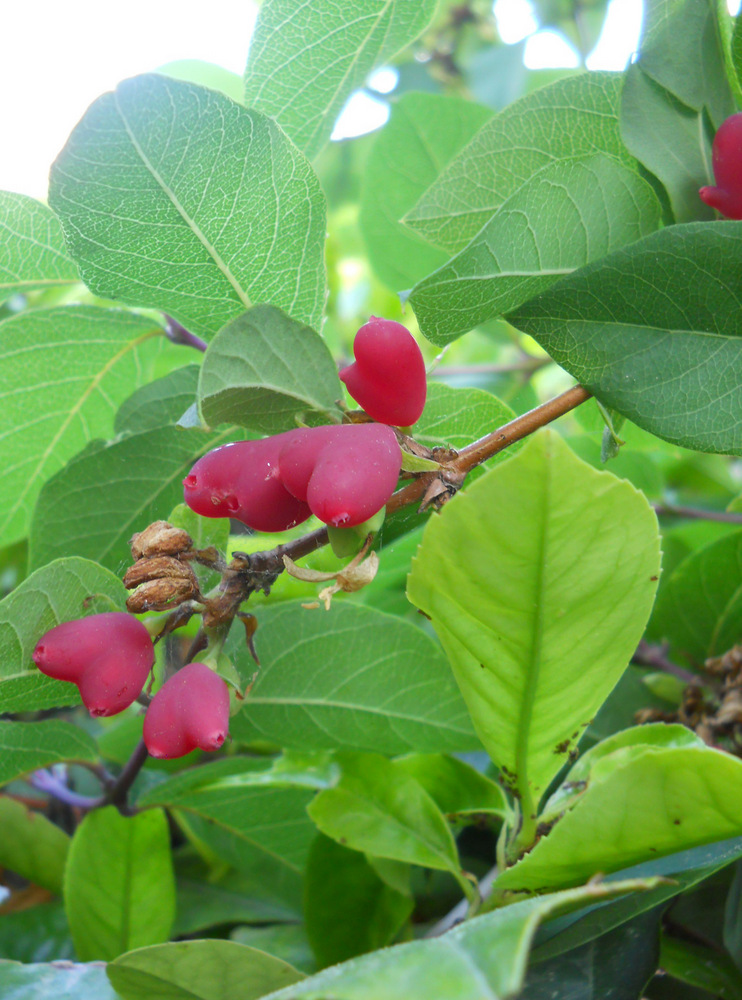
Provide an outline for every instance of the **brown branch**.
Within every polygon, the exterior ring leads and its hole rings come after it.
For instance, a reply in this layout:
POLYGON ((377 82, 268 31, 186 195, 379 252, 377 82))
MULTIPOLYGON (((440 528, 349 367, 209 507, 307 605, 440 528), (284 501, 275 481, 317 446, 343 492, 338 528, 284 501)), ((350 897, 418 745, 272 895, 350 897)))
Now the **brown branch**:
POLYGON ((670 660, 667 655, 668 649, 667 645, 654 645, 642 639, 639 644, 632 658, 632 663, 641 666, 651 667, 674 676, 686 684, 698 685, 702 682, 698 675, 684 668, 670 660))
POLYGON ((126 764, 113 785, 104 797, 104 804, 116 805, 123 813, 128 811, 127 802, 128 793, 147 759, 148 751, 143 739, 141 739, 135 748, 126 764))
POLYGON ((689 519, 699 519, 717 522, 742 525, 742 513, 726 511, 719 511, 661 504, 654 504, 653 507, 658 517, 667 516, 689 519))

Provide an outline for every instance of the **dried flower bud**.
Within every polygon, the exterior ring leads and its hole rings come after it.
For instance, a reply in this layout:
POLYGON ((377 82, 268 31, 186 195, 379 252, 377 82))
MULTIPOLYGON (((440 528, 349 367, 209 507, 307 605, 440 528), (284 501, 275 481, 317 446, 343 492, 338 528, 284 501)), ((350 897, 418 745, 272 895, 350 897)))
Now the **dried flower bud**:
POLYGON ((198 597, 198 587, 195 582, 187 579, 167 578, 145 581, 131 593, 126 603, 128 611, 134 614, 141 614, 148 611, 166 611, 185 601, 198 597))
POLYGON ((170 556, 156 556, 158 557, 144 558, 140 559, 127 570, 123 580, 124 586, 128 589, 133 589, 147 581, 166 579, 180 579, 189 581, 197 587, 196 577, 190 565, 170 556))
POLYGON ((135 560, 145 557, 163 555, 173 555, 190 550, 193 545, 193 540, 185 530, 174 527, 164 520, 158 520, 151 524, 141 532, 135 534, 130 541, 132 556, 135 560))

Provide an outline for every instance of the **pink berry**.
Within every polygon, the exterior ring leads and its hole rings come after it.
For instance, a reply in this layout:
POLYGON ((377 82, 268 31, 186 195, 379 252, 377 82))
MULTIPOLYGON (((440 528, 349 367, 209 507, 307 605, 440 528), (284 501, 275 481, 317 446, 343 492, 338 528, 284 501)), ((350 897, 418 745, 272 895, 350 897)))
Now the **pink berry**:
POLYGON ((154 661, 154 652, 150 635, 142 623, 126 613, 110 612, 63 623, 44 634, 36 645, 32 657, 39 669, 49 677, 75 683, 78 687, 83 702, 93 716, 112 716, 126 709, 140 694, 154 661))
POLYGON ((730 219, 742 220, 742 111, 731 116, 724 121, 716 133, 713 144, 713 171, 717 186, 704 186, 699 191, 699 195, 704 202, 730 219))
POLYGON ((195 662, 185 666, 169 679, 155 695, 147 710, 144 722, 143 737, 150 755, 163 760, 181 757, 195 749, 214 751, 220 748, 228 734, 230 698, 228 688, 224 680, 203 663, 195 662))
POLYGON ((232 517, 259 531, 282 531, 306 520, 311 512, 306 504, 298 500, 286 490, 279 476, 278 455, 281 445, 298 432, 292 431, 259 440, 239 442, 222 446, 209 452, 196 462, 190 473, 183 481, 185 502, 194 511, 206 517, 232 517))
POLYGON ((358 330, 354 342, 354 363, 339 372, 339 377, 345 383, 350 394, 374 421, 395 426, 410 426, 418 420, 424 409, 426 398, 426 374, 424 361, 420 349, 409 331, 402 324, 372 316, 369 321, 358 330))
POLYGON ((290 490, 300 497, 305 497, 312 512, 325 523, 333 526, 352 527, 369 519, 384 506, 396 487, 401 463, 401 451, 393 430, 384 424, 366 423, 304 429, 302 433, 284 444, 279 455, 279 465, 282 478, 290 490))

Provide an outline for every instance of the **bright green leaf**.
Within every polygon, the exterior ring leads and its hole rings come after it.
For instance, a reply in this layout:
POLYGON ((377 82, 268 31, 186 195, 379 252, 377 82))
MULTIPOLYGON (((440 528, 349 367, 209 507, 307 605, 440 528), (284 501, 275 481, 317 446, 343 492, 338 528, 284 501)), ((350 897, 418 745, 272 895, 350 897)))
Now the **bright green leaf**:
POLYGON ((215 940, 194 940, 157 945, 136 950, 122 956, 108 966, 108 976, 117 993, 127 1000, 256 1000, 270 991, 300 981, 304 975, 286 963, 263 952, 231 941, 215 940))
POLYGON ((395 766, 416 779, 445 815, 457 818, 471 814, 496 816, 501 818, 510 817, 511 811, 503 790, 499 785, 458 758, 442 754, 414 754, 395 760, 395 766))
POLYGON ((520 902, 465 922, 441 937, 403 944, 352 960, 319 973, 288 989, 270 995, 264 1000, 326 1000, 330 997, 340 1000, 423 1000, 441 997, 451 1000, 504 1000, 518 995, 523 983, 529 950, 539 924, 550 916, 605 899, 651 888, 651 881, 637 881, 595 885, 520 902))
POLYGON ((243 82, 241 76, 223 67, 210 62, 197 59, 178 59, 157 67, 157 72, 177 80, 181 80, 214 90, 218 90, 235 102, 242 103, 243 99, 243 82))
POLYGON ((642 755, 623 749, 597 763, 587 790, 571 810, 562 817, 547 836, 542 838, 523 859, 498 877, 497 888, 537 889, 582 883, 597 873, 613 872, 650 859, 733 837, 742 829, 742 761, 720 751, 698 747, 657 748, 647 747, 642 755), (623 756, 626 766, 617 766, 623 756))
POLYGON ((116 409, 129 393, 148 378, 148 370, 159 348, 160 328, 147 318, 120 310, 107 310, 90 306, 74 306, 24 312, 0 323, 0 363, 4 376, 0 399, 0 456, 4 473, 0 486, 0 534, 5 545, 26 536, 33 506, 43 484, 95 436, 106 436, 112 433, 116 409))
POLYGON ((659 540, 655 516, 643 496, 628 483, 581 463, 553 431, 535 435, 517 456, 490 471, 450 503, 428 524, 409 578, 408 597, 430 617, 450 659, 480 737, 505 778, 532 807, 566 761, 570 751, 623 672, 639 640, 651 609, 659 568, 659 540))
POLYGON ((270 305, 261 305, 236 318, 219 331, 207 350, 202 366, 198 391, 200 410, 205 422, 213 426, 226 422, 270 434, 295 428, 308 410, 334 416, 339 423, 341 415, 335 404, 342 396, 342 386, 337 374, 337 367, 325 343, 315 331, 270 305))
POLYGON ((410 288, 425 276, 445 263, 448 255, 443 251, 433 247, 400 222, 442 170, 492 115, 491 110, 458 97, 411 92, 392 103, 390 119, 377 136, 365 167, 359 222, 374 272, 393 290, 399 291, 410 288))
POLYGON ((492 118, 448 165, 404 219, 406 224, 429 241, 453 254, 464 248, 490 219, 497 209, 531 177, 546 165, 563 159, 604 153, 632 166, 634 162, 623 145, 618 130, 618 105, 622 79, 618 74, 593 72, 576 75, 556 82, 523 97, 492 118))
POLYGON ((229 431, 212 434, 170 426, 127 436, 109 443, 95 442, 74 458, 45 484, 39 496, 31 526, 29 562, 32 569, 58 556, 73 554, 93 559, 114 571, 131 563, 129 541, 133 534, 166 515, 183 497, 182 480, 200 455, 228 439, 229 431))
POLYGON ((60 224, 54 213, 41 203, 25 195, 2 191, 0 195, 0 301, 14 295, 72 284, 79 280, 77 267, 67 253, 60 224))
POLYGON ((124 400, 116 414, 114 429, 116 434, 128 433, 137 433, 176 423, 196 398, 200 366, 192 364, 174 370, 167 375, 141 387, 124 400))
POLYGON ((261 926, 239 926, 230 932, 230 940, 260 950, 278 958, 302 972, 310 974, 316 970, 316 963, 303 925, 296 923, 286 923, 261 926))
POLYGON ((438 807, 418 782, 381 755, 344 752, 337 755, 336 759, 341 766, 342 776, 334 787, 320 793, 308 807, 309 815, 324 834, 355 850, 422 866, 457 873, 460 867, 453 837, 438 807))
POLYGON ((245 103, 274 118, 307 156, 313 158, 328 141, 336 120, 351 93, 362 85, 373 68, 387 61, 416 38, 425 28, 435 12, 437 0, 346 0, 341 5, 334 0, 315 0, 311 3, 298 4, 291 0, 263 0, 251 44, 245 80, 245 103))
POLYGON ((9 797, 0 796, 0 826, 2 833, 0 840, 0 866, 14 872, 32 883, 55 893, 62 892, 63 873, 70 843, 68 835, 60 828, 39 813, 33 812, 21 803, 9 797))
POLYGON ((74 964, 70 962, 44 964, 40 963, 25 965, 0 960, 0 989, 4 1000, 120 1000, 107 981, 105 967, 101 964, 74 964))
POLYGON ((670 226, 579 270, 510 315, 510 322, 535 338, 550 355, 602 401, 647 430, 671 442, 702 451, 742 454, 742 312, 738 288, 739 256, 742 251, 742 222, 715 222, 670 226))
POLYGON ((699 668, 707 658, 720 656, 740 641, 740 618, 742 614, 742 531, 734 532, 691 554, 679 564, 664 584, 653 615, 653 629, 656 635, 665 637, 675 650, 699 668))
MULTIPOLYGON (((306 750, 343 747, 392 753, 441 750, 455 751, 480 748, 443 652, 433 640, 414 625, 366 606, 336 602, 329 612, 307 611, 298 600, 260 608, 255 642, 261 664, 244 711, 232 719, 232 736, 245 742, 260 737, 284 746, 306 750)), ((228 650, 245 675, 252 676, 256 668, 241 637, 228 650)))
POLYGON ((305 880, 305 897, 304 911, 307 934, 318 963, 321 968, 388 945, 412 911, 415 901, 409 896, 396 891, 382 881, 363 854, 348 848, 320 834, 315 840, 310 852, 305 880))
POLYGON ((107 570, 88 560, 72 557, 54 561, 32 574, 0 603, 0 712, 20 712, 80 703, 78 689, 72 683, 53 680, 42 675, 32 664, 31 655, 37 641, 44 633, 62 622, 79 618, 91 613, 123 609, 127 594, 120 580, 107 570))
POLYGON ((133 948, 168 940, 175 915, 175 888, 171 854, 169 826, 163 810, 150 810, 123 817, 113 805, 89 813, 77 829, 70 848, 65 875, 65 902, 70 928, 78 957, 87 960, 110 960, 133 948))
POLYGON ((269 301, 309 325, 320 325, 325 295, 324 243, 326 222, 324 197, 310 165, 271 119, 236 104, 218 92, 153 74, 123 81, 114 92, 100 97, 88 110, 52 167, 49 200, 62 222, 69 248, 91 290, 100 296, 165 310, 196 334, 208 337, 255 302, 269 301))
POLYGON ((79 761, 96 762, 98 758, 95 743, 91 736, 79 727, 61 720, 49 720, 35 723, 15 722, 0 722, 0 786, 30 771, 64 761, 79 761))
POLYGON ((599 155, 549 163, 531 177, 505 202, 465 249, 414 288, 409 299, 423 334, 434 343, 443 346, 486 320, 507 313, 572 271, 659 228, 661 207, 649 184, 616 158, 599 155))

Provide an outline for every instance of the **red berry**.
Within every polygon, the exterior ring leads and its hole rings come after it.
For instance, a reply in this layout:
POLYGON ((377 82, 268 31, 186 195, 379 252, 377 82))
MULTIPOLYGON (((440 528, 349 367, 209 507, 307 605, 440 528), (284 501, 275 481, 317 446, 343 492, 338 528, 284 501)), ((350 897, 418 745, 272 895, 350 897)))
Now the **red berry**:
POLYGON ((724 121, 716 133, 713 144, 713 171, 717 186, 707 186, 700 189, 698 193, 704 202, 730 219, 742 220, 742 111, 731 116, 724 121))
POLYGON ((281 445, 298 432, 292 431, 264 439, 224 445, 208 453, 196 462, 190 473, 183 481, 185 501, 189 507, 201 515, 209 517, 232 517, 259 531, 282 531, 306 520, 311 512, 306 504, 298 500, 287 491, 279 476, 278 455, 281 445))
POLYGON ((281 475, 288 488, 298 496, 305 497, 312 512, 325 523, 333 526, 352 527, 369 519, 384 506, 396 487, 401 461, 401 451, 395 435, 391 428, 383 424, 369 423, 305 429, 300 435, 285 443, 278 456, 281 475))
POLYGON ((214 751, 220 748, 228 734, 229 710, 229 692, 225 681, 203 663, 195 662, 185 666, 169 679, 155 695, 147 710, 144 722, 143 737, 150 755, 165 760, 180 757, 195 749, 214 751))
POLYGON ((423 411, 426 398, 426 374, 424 361, 420 349, 409 331, 400 323, 371 316, 369 321, 359 329, 354 341, 355 362, 341 371, 338 376, 346 385, 351 396, 375 421, 396 426, 410 426, 418 420, 423 411))
POLYGON ((154 660, 154 652, 150 635, 143 624, 128 614, 116 612, 109 612, 63 623, 44 634, 36 645, 32 657, 39 669, 49 677, 75 683, 78 687, 83 702, 93 716, 108 716, 117 714, 132 704, 141 692, 154 660))

